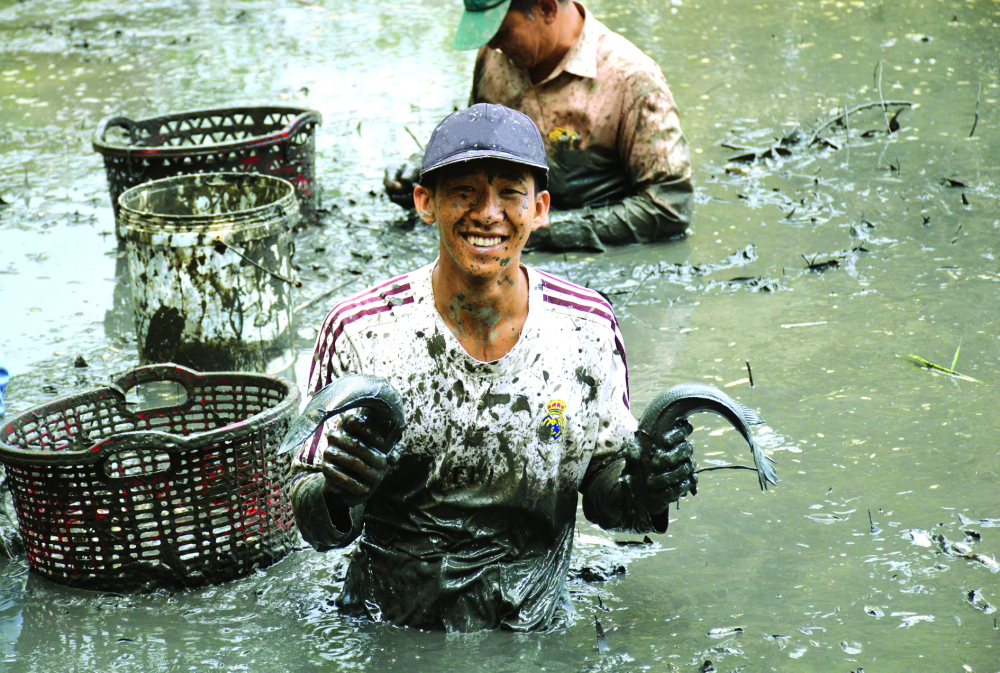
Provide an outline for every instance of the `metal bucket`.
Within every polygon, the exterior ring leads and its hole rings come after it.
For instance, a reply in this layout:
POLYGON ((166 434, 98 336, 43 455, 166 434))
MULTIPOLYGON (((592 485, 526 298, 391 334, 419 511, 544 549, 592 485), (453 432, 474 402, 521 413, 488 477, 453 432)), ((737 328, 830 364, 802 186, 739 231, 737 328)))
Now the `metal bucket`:
POLYGON ((293 279, 291 230, 301 216, 293 187, 287 180, 258 174, 216 173, 174 177, 149 182, 129 189, 119 196, 118 228, 126 240, 139 354, 142 364, 171 362, 204 371, 277 371, 292 360, 293 279))

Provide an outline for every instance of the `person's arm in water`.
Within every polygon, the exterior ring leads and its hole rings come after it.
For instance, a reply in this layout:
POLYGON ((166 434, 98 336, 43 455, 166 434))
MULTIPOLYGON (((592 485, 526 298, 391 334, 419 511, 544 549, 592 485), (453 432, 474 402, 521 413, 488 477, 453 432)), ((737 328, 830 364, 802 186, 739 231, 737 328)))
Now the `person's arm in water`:
POLYGON ((641 447, 635 439, 626 439, 617 452, 592 459, 581 487, 585 517, 603 528, 636 533, 666 532, 668 524, 668 506, 688 494, 697 492, 696 464, 692 457, 692 445, 685 440, 692 428, 686 421, 682 422, 650 447, 641 447))
POLYGON ((329 425, 320 432, 325 433, 326 446, 316 453, 317 457, 309 459, 310 441, 295 460, 293 466, 294 475, 290 495, 297 524, 305 540, 319 551, 346 546, 361 534, 363 526, 364 505, 385 478, 389 447, 365 420, 364 416, 345 414, 332 430, 329 425))
POLYGON ((647 89, 646 93, 636 97, 622 119, 617 146, 618 153, 626 167, 634 193, 617 203, 604 206, 550 212, 550 225, 534 231, 529 244, 540 248, 561 250, 576 249, 603 250, 605 245, 620 245, 649 242, 683 234, 690 224, 693 210, 693 193, 688 145, 681 131, 677 106, 664 80, 653 78, 648 82, 636 82, 633 86, 647 89))
POLYGON ((616 354, 602 384, 600 416, 602 424, 594 452, 581 485, 584 513, 588 520, 606 529, 638 533, 665 533, 668 523, 668 505, 697 490, 696 464, 692 457, 692 446, 685 440, 692 428, 685 420, 663 437, 640 443, 635 434, 636 422, 627 405, 627 376, 623 358, 616 354))
MULTIPOLYGON (((364 505, 378 487, 386 473, 386 456, 392 447, 367 423, 363 410, 332 419, 303 445, 293 462, 293 475, 289 493, 297 525, 304 539, 318 551, 347 546, 362 533, 364 505)), ((357 359, 344 335, 335 341, 330 315, 318 336, 308 390, 312 394, 345 373, 359 371, 357 359)))

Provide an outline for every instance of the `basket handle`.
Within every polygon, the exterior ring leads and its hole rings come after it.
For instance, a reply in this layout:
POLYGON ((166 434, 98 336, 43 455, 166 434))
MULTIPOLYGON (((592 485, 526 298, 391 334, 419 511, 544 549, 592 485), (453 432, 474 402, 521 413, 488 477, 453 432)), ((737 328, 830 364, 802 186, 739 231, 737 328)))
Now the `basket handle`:
POLYGON ((291 141, 300 131, 304 127, 311 125, 318 126, 322 124, 322 117, 320 113, 314 110, 306 109, 290 119, 282 129, 285 140, 280 143, 280 149, 282 156, 282 162, 289 163, 289 151, 292 144, 291 141))
POLYGON ((136 386, 147 383, 169 381, 181 384, 189 394, 192 388, 196 386, 201 375, 189 368, 171 363, 144 366, 133 369, 116 379, 112 380, 110 385, 120 391, 123 395, 136 386))
POLYGON ((97 443, 91 450, 100 455, 97 469, 99 474, 103 474, 106 479, 145 478, 153 475, 173 471, 173 453, 186 448, 185 439, 166 433, 155 431, 133 431, 114 435, 97 443), (125 474, 115 475, 108 468, 108 463, 125 452, 131 452, 134 457, 143 453, 158 452, 167 456, 167 460, 165 466, 135 474, 125 474))
POLYGON ((136 129, 137 125, 135 121, 123 116, 107 117, 100 121, 94 135, 103 143, 107 142, 105 136, 108 129, 115 126, 124 128, 128 131, 130 140, 130 145, 134 146, 137 142, 136 129))
MULTIPOLYGON (((172 409, 177 410, 190 406, 193 402, 192 390, 197 386, 202 375, 188 368, 171 363, 150 365, 133 369, 118 378, 111 381, 109 385, 115 393, 120 395, 124 404, 128 392, 132 389, 143 384, 168 381, 178 383, 184 388, 186 401, 174 406, 157 407, 147 410, 162 414, 165 410, 172 409)), ((139 417, 144 417, 144 411, 133 412, 128 410, 132 413, 137 413, 139 417)))
POLYGON ((312 110, 304 110, 288 121, 282 131, 290 137, 297 133, 300 128, 307 124, 314 124, 318 126, 322 124, 322 116, 318 111, 312 110))

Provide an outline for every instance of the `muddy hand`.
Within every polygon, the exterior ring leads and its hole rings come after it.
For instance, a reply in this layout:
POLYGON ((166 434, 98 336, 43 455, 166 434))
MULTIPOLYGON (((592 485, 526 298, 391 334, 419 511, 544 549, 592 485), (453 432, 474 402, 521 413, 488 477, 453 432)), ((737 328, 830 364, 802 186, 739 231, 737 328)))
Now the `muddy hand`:
POLYGON ((654 473, 650 480, 654 486, 670 490, 673 497, 669 497, 669 502, 674 502, 688 494, 696 495, 697 487, 696 462, 693 458, 693 447, 686 439, 694 431, 689 421, 681 420, 661 438, 661 442, 651 459, 654 473))
POLYGON ((390 200, 406 210, 414 208, 413 192, 415 184, 419 181, 422 159, 422 155, 418 153, 411 156, 401 163, 396 165, 391 165, 385 168, 383 183, 385 191, 390 200))
POLYGON ((327 489, 340 495, 346 504, 352 506, 362 503, 369 499, 384 479, 387 468, 387 441, 366 419, 366 413, 345 413, 338 429, 327 434, 328 446, 324 453, 321 470, 325 477, 327 489))
POLYGON ((636 494, 650 512, 656 514, 662 512, 671 502, 675 502, 689 493, 696 494, 697 490, 696 464, 692 457, 693 447, 685 438, 694 430, 687 421, 681 420, 650 447, 630 458, 626 469, 636 494))

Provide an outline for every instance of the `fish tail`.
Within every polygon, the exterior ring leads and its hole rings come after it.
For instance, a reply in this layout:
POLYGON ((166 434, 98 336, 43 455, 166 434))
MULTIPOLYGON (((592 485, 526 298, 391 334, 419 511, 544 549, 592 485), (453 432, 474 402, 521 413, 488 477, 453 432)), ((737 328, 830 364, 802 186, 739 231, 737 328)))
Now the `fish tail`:
POLYGON ((754 464, 757 469, 759 482, 762 490, 766 490, 768 483, 777 485, 777 478, 774 460, 764 452, 762 448, 754 441, 751 445, 754 464))

